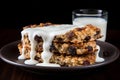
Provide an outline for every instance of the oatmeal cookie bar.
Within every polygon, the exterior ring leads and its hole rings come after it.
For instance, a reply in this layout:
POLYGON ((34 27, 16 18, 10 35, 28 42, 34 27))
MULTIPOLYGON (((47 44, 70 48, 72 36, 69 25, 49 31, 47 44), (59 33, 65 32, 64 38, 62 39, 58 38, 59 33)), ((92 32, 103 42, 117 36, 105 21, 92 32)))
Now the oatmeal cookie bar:
MULTIPOLYGON (((68 67, 72 66, 76 66, 87 65, 94 64, 95 62, 96 57, 95 53, 89 53, 91 54, 86 54, 78 56, 79 55, 70 56, 72 55, 67 56, 63 55, 55 54, 51 57, 50 62, 50 63, 54 63, 59 64, 62 66, 68 66, 68 67)), ((42 61, 40 53, 37 53, 36 57, 34 58, 41 63, 42 61)))
POLYGON ((102 37, 100 29, 94 26, 89 24, 89 25, 84 26, 86 27, 80 28, 76 28, 72 30, 71 30, 68 32, 62 35, 56 35, 53 41, 56 42, 65 42, 78 43, 84 42, 93 41, 97 39, 102 37))
MULTIPOLYGON (((60 65, 61 66, 69 66, 67 67, 74 66, 78 66, 85 65, 94 64, 96 59, 96 54, 97 50, 96 45, 96 40, 102 37, 101 34, 101 30, 95 26, 94 26, 90 24, 85 26, 81 28, 82 27, 73 27, 75 28, 69 30, 64 33, 55 35, 50 43, 50 44, 48 47, 47 45, 45 46, 49 48, 47 48, 43 47, 44 39, 47 39, 45 36, 43 40, 43 35, 39 34, 39 31, 44 30, 42 29, 44 28, 38 30, 39 27, 46 27, 45 29, 51 29, 47 27, 52 26, 52 27, 56 27, 56 24, 46 23, 45 24, 41 23, 38 25, 32 25, 26 26, 23 28, 25 31, 26 32, 22 34, 22 38, 21 42, 18 45, 18 47, 20 54, 25 56, 25 59, 31 59, 31 53, 34 52, 34 58, 32 56, 32 61, 33 59, 37 60, 40 63, 44 62, 44 60, 41 56, 43 53, 45 48, 48 52, 49 51, 46 55, 48 55, 52 53, 52 57, 51 55, 49 62, 51 63, 55 63, 60 65), (33 31, 35 34, 34 36, 32 33, 33 31)), ((62 27, 57 24, 60 27, 58 28, 62 27)), ((67 26, 66 30, 68 28, 67 26)), ((46 36, 51 36, 49 35, 48 35, 46 36)), ((56 30, 55 28, 54 30, 56 30)), ((47 31, 49 30, 45 30, 47 31)), ((44 34, 43 32, 42 34, 44 34)), ((50 40, 50 37, 49 38, 50 40)))
MULTIPOLYGON (((92 41, 98 39, 102 37, 101 32, 101 30, 95 26, 94 26, 90 24, 87 25, 81 28, 76 28, 65 33, 66 34, 57 35, 54 37, 53 42, 60 42, 58 43, 62 42, 61 43, 65 42, 78 43, 92 41)), ((56 25, 57 24, 45 23, 46 24, 41 23, 40 25, 30 25, 23 28, 23 29, 30 28, 43 27, 47 27, 53 25, 54 28, 56 25)), ((39 39, 38 40, 42 39, 42 37, 41 39, 39 35, 38 37, 39 39)))

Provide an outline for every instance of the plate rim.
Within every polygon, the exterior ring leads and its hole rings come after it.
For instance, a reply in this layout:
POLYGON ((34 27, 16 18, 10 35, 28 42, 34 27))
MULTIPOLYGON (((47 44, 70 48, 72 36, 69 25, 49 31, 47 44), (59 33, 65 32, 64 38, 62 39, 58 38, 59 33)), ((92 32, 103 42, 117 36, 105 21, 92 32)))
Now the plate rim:
MULTIPOLYGON (((101 63, 94 64, 85 66, 81 66, 69 67, 54 67, 42 66, 28 65, 24 64, 20 64, 16 62, 9 60, 4 57, 3 58, 2 51, 2 50, 11 45, 16 43, 16 44, 21 41, 19 40, 15 41, 14 41, 7 44, 2 47, 1 46, 0 53, 0 58, 7 63, 18 67, 22 67, 36 69, 42 69, 40 68, 44 69, 48 69, 48 68, 52 70, 61 69, 59 70, 64 69, 65 70, 74 69, 72 70, 81 69, 79 70, 85 69, 96 68, 97 67, 104 66, 113 62, 119 58, 120 54, 120 52, 118 48, 112 44, 108 42, 98 41, 96 42, 101 42, 109 45, 113 47, 116 51, 116 57, 113 59, 109 60, 109 62, 105 63, 101 62, 101 63)), ((115 56, 115 55, 114 54, 114 56, 115 56)))

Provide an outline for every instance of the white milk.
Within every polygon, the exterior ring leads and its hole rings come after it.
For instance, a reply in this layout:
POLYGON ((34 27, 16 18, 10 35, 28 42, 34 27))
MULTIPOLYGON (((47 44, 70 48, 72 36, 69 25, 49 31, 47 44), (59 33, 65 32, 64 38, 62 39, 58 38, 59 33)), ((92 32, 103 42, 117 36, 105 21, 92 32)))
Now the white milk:
POLYGON ((107 21, 106 20, 102 18, 88 17, 80 17, 82 18, 77 18, 73 20, 73 24, 76 25, 82 25, 91 24, 96 26, 100 28, 101 30, 101 34, 102 32, 103 37, 98 40, 105 41, 106 37, 107 25, 107 21))

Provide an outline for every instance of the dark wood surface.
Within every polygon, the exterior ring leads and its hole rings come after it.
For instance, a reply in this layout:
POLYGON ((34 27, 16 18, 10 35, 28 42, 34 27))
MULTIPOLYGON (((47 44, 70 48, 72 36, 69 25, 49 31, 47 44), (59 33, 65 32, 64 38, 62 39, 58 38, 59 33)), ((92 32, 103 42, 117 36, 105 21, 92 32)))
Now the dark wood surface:
MULTIPOLYGON (((80 80, 80 79, 83 80, 120 80, 120 58, 117 59, 117 60, 110 64, 98 69, 91 71, 87 73, 81 74, 75 74, 71 73, 63 74, 65 73, 61 74, 51 74, 53 73, 47 74, 37 74, 29 72, 24 70, 19 67, 17 67, 13 65, 7 63, 0 59, 0 80, 57 80, 55 79, 59 80, 70 79, 77 80, 75 79, 80 80)), ((21 30, 11 29, 0 29, 0 48, 9 43, 20 39, 21 38, 20 33, 21 30)), ((120 31, 118 30, 108 30, 107 35, 107 39, 106 41, 114 45, 119 49, 120 49, 120 36, 119 38, 120 31)))

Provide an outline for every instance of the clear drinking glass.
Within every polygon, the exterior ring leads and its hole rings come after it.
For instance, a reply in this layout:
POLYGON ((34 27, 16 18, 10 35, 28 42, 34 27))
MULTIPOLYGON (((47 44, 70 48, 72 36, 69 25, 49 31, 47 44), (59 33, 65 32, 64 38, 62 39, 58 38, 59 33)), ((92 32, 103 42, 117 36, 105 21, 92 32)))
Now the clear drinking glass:
POLYGON ((94 9, 75 9, 77 10, 73 10, 72 13, 72 19, 73 25, 82 25, 91 24, 96 26, 100 28, 101 30, 101 34, 102 32, 103 37, 98 40, 105 41, 106 39, 107 27, 108 13, 106 10, 94 9))

